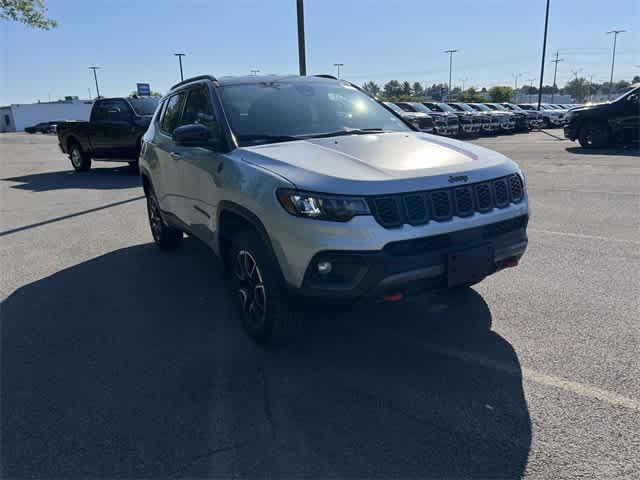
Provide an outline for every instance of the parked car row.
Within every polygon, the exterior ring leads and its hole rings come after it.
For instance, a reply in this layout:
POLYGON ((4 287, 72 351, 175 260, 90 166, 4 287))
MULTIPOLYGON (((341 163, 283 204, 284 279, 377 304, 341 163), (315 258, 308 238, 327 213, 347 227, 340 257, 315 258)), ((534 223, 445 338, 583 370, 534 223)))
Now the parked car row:
POLYGON ((471 103, 455 102, 451 103, 439 102, 384 102, 384 104, 423 131, 435 134, 459 138, 487 134, 522 132, 527 132, 545 125, 544 115, 536 111, 524 109, 520 106, 509 103, 471 103), (430 123, 428 117, 432 119, 430 123))
POLYGON ((41 122, 29 127, 24 128, 26 133, 32 134, 39 133, 48 134, 52 134, 56 133, 57 127, 58 122, 54 121, 50 121, 48 122, 41 122))

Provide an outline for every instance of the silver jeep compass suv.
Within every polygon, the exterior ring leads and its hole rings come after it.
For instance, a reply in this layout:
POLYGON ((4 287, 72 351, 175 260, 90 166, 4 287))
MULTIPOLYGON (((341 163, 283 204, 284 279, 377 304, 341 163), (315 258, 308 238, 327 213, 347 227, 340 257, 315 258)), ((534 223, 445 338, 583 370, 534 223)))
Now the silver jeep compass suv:
POLYGON ((200 76, 176 84, 162 101, 143 139, 140 167, 153 237, 163 251, 180 247, 184 231, 208 244, 226 262, 247 333, 262 343, 281 342, 291 336, 299 320, 296 306, 301 298, 399 300, 405 296, 427 290, 470 285, 503 268, 517 265, 527 246, 528 201, 522 173, 513 161, 495 152, 471 144, 418 132, 412 125, 350 83, 328 77, 263 77, 219 78, 200 76))

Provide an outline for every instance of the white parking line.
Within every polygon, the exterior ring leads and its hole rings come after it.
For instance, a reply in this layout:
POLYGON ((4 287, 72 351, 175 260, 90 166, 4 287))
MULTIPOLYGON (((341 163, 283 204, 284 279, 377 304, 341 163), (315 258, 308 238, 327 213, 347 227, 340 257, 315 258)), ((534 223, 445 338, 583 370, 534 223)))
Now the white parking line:
POLYGON ((628 243, 636 244, 640 244, 640 240, 622 239, 607 237, 574 233, 554 231, 541 229, 529 228, 528 227, 528 231, 538 233, 540 233, 565 236, 579 238, 601 240, 606 241, 628 243))
POLYGON ((556 388, 585 397, 599 400, 614 405, 625 407, 633 410, 640 411, 640 400, 589 385, 564 379, 553 375, 549 375, 526 367, 518 368, 483 357, 448 348, 429 342, 406 337, 391 330, 384 329, 385 333, 402 341, 416 345, 438 354, 471 364, 491 369, 510 375, 520 377, 524 380, 533 382, 542 385, 556 388))

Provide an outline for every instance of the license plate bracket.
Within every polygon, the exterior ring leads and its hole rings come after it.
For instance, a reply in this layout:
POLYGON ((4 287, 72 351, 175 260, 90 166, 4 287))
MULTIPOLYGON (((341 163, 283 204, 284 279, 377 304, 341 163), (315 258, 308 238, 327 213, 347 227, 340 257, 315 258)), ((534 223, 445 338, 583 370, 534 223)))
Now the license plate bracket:
POLYGON ((448 286, 452 287, 476 282, 481 280, 489 274, 493 258, 493 249, 491 245, 480 246, 454 252, 448 254, 447 261, 447 278, 448 286))

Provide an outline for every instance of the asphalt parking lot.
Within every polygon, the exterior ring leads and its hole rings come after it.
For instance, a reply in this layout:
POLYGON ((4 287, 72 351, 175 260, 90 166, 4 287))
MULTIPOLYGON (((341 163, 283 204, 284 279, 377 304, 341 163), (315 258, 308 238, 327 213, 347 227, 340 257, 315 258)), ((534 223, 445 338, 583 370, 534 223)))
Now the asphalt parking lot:
POLYGON ((636 149, 588 152, 551 131, 475 140, 516 160, 524 169, 533 208, 528 250, 519 268, 503 271, 465 292, 429 296, 394 305, 378 305, 350 311, 309 312, 305 339, 280 351, 263 351, 248 341, 235 317, 218 261, 193 238, 176 254, 163 254, 152 244, 138 175, 126 166, 95 162, 92 171, 77 174, 57 148, 55 136, 0 134, 1 370, 2 477, 105 477, 212 476, 490 478, 640 478, 640 457, 640 157, 636 149))

